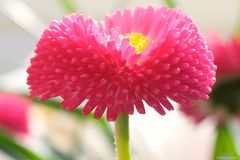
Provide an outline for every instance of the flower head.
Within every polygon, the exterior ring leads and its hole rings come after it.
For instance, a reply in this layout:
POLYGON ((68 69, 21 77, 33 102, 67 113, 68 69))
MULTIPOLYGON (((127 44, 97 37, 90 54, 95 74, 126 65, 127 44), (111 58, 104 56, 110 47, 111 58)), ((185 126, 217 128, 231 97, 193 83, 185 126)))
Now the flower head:
POLYGON ((235 75, 239 76, 240 74, 240 38, 236 36, 231 37, 227 42, 224 42, 217 33, 213 33, 209 35, 208 40, 209 47, 213 52, 215 59, 215 63, 218 67, 217 72, 217 76, 225 77, 235 75))
POLYGON ((27 133, 28 131, 28 115, 27 117, 29 103, 23 98, 17 95, 8 93, 0 93, 0 128, 14 133, 27 133))
POLYGON ((90 18, 86 18, 80 13, 72 14, 64 17, 59 21, 53 21, 43 33, 41 38, 38 43, 35 51, 36 55, 31 61, 31 65, 28 69, 28 83, 30 86, 31 96, 41 96, 40 100, 48 99, 52 97, 59 96, 63 98, 62 106, 69 110, 73 110, 85 100, 88 100, 82 111, 85 115, 95 109, 94 117, 99 119, 106 110, 107 120, 115 120, 120 113, 133 114, 135 107, 139 113, 145 113, 143 102, 144 101, 162 115, 166 114, 164 108, 168 110, 173 110, 173 107, 169 101, 169 98, 181 104, 190 105, 189 99, 208 99, 208 95, 211 91, 211 87, 215 81, 215 67, 212 54, 208 49, 205 41, 200 34, 195 24, 190 19, 177 9, 170 9, 163 7, 155 9, 152 7, 145 8, 137 7, 133 12, 128 9, 121 11, 116 11, 113 15, 107 16, 104 21, 97 22, 90 18))

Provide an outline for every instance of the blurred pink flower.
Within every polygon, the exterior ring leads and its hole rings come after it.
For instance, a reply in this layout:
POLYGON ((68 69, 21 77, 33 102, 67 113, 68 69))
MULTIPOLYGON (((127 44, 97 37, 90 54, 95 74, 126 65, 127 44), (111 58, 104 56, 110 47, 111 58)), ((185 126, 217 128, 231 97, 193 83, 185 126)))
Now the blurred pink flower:
POLYGON ((210 108, 205 105, 195 104, 197 105, 193 105, 192 107, 181 106, 183 105, 180 106, 180 111, 184 113, 184 114, 192 119, 195 123, 199 123, 211 114, 210 108))
MULTIPOLYGON (((194 123, 198 124, 205 120, 205 119, 209 117, 213 117, 215 121, 217 127, 221 125, 227 119, 232 116, 226 108, 228 107, 226 106, 216 106, 214 110, 213 107, 211 103, 196 102, 193 107, 188 107, 181 105, 180 106, 179 110, 183 113, 189 118, 193 120, 194 123)), ((234 114, 234 118, 240 118, 240 117, 237 112, 235 116, 234 114)))
POLYGON ((27 133, 28 131, 28 110, 29 104, 27 100, 17 95, 8 93, 0 93, 0 128, 3 128, 1 129, 6 130, 12 133, 27 133))
POLYGON ((240 74, 240 38, 236 36, 231 37, 227 42, 226 42, 219 37, 221 36, 216 33, 213 33, 209 35, 208 39, 209 49, 211 49, 213 52, 215 59, 215 63, 218 67, 217 72, 217 76, 224 76, 226 77, 232 75, 239 76, 240 74))
POLYGON ((128 8, 121 11, 116 11, 113 15, 105 17, 105 21, 97 22, 90 18, 86 18, 80 13, 69 15, 64 17, 59 21, 53 21, 43 33, 41 38, 37 44, 35 57, 31 59, 31 65, 27 71, 29 75, 28 80, 31 96, 41 96, 40 100, 45 100, 57 96, 61 96, 64 100, 61 105, 69 110, 73 110, 85 100, 88 100, 82 111, 85 115, 95 109, 94 117, 99 119, 106 110, 107 120, 115 120, 119 114, 123 113, 130 114, 134 114, 134 106, 139 113, 145 113, 143 102, 144 101, 162 115, 165 114, 164 106, 168 110, 174 110, 168 99, 169 98, 181 104, 190 105, 189 99, 208 99, 208 95, 211 91, 211 87, 215 81, 215 66, 213 62, 213 56, 192 20, 177 9, 170 9, 163 7, 155 9, 151 7, 145 8, 137 7, 132 13, 128 8))

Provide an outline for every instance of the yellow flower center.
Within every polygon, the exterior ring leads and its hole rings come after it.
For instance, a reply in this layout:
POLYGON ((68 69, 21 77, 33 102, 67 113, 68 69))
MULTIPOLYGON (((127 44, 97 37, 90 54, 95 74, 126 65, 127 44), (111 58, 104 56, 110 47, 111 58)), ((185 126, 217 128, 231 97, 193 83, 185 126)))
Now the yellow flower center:
POLYGON ((148 45, 149 45, 150 41, 149 39, 140 33, 130 33, 132 34, 127 34, 127 38, 128 37, 130 41, 130 45, 134 46, 137 49, 135 50, 136 54, 137 54, 145 50, 148 45))

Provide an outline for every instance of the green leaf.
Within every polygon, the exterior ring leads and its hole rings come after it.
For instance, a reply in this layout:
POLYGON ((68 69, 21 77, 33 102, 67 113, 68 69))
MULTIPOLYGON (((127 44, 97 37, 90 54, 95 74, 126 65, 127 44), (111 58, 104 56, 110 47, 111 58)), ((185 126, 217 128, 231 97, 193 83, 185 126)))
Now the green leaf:
POLYGON ((217 135, 215 145, 214 155, 213 160, 226 159, 240 159, 240 157, 237 152, 235 146, 233 138, 231 132, 230 132, 228 127, 227 124, 223 124, 218 128, 217 135))
POLYGON ((43 158, 42 158, 26 148, 15 142, 12 137, 8 135, 2 131, 0 131, 0 149, 8 154, 12 157, 18 160, 43 160, 43 158))

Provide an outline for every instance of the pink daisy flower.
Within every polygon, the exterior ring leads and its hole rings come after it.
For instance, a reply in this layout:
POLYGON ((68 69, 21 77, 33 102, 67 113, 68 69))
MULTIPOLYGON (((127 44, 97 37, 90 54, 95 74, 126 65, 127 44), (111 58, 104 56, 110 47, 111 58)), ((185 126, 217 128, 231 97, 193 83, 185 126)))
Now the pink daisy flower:
POLYGON ((217 76, 219 76, 240 75, 240 38, 236 36, 231 37, 227 42, 224 42, 217 33, 215 33, 209 35, 208 40, 209 47, 213 52, 215 59, 215 63, 218 67, 217 72, 217 76))
POLYGON ((116 11, 113 15, 107 16, 104 21, 97 22, 90 18, 86 18, 80 13, 72 14, 64 17, 59 21, 53 21, 43 33, 38 43, 35 51, 36 55, 31 61, 31 65, 27 71, 29 75, 28 80, 31 96, 40 96, 40 100, 45 100, 57 96, 63 97, 62 106, 69 110, 72 110, 79 106, 83 101, 88 100, 82 111, 86 115, 95 109, 94 118, 100 118, 106 110, 107 120, 115 120, 120 113, 133 114, 135 109, 140 113, 145 113, 143 101, 144 101, 162 115, 165 115, 165 109, 170 110, 174 109, 168 99, 171 99, 181 104, 190 105, 189 99, 208 99, 208 95, 211 91, 211 87, 215 81, 215 66, 213 62, 213 56, 192 20, 177 9, 170 9, 163 7, 155 9, 151 7, 146 8, 138 7, 133 11, 126 9, 122 11, 116 11))
POLYGON ((17 95, 8 93, 0 93, 0 128, 9 131, 13 133, 27 133, 28 131, 28 115, 27 117, 29 104, 27 101, 27 100, 17 95))

